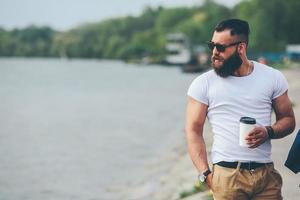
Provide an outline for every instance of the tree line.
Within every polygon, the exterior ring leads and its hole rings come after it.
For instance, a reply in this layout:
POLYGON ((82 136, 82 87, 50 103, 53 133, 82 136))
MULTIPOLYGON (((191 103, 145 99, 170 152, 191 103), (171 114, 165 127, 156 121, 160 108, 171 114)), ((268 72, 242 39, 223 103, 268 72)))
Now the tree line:
POLYGON ((300 19, 297 14, 300 9, 300 1, 296 0, 249 0, 243 1, 232 8, 228 8, 222 5, 216 3, 212 0, 206 0, 202 6, 196 7, 176 7, 178 8, 149 7, 145 8, 140 16, 131 16, 109 19, 96 23, 83 24, 70 30, 62 32, 54 30, 49 27, 41 27, 31 26, 21 29, 7 30, 0 28, 0 56, 54 57, 69 57, 92 58, 117 59, 129 60, 132 59, 139 59, 145 56, 149 57, 155 62, 159 62, 163 59, 165 52, 164 48, 165 44, 165 38, 167 33, 181 32, 185 34, 189 37, 192 44, 203 44, 210 40, 213 28, 220 20, 231 18, 240 18, 248 21, 251 29, 249 52, 279 52, 284 51, 287 44, 300 44, 300 19))

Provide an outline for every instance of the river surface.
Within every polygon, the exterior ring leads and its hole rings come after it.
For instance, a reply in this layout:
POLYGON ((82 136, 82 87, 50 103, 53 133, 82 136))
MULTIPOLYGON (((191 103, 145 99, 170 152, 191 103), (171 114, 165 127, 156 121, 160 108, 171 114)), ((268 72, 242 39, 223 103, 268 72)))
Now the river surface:
MULTIPOLYGON (((182 74, 178 67, 166 67, 155 65, 148 65, 128 64, 118 61, 74 59, 70 60, 50 59, 1 58, 0 64, 0 199, 11 200, 42 200, 91 199, 95 200, 122 199, 124 192, 130 192, 132 186, 144 182, 156 180, 168 169, 161 166, 177 146, 185 143, 183 130, 187 88, 196 75, 182 74)), ((155 191, 155 182, 151 188, 155 191)))

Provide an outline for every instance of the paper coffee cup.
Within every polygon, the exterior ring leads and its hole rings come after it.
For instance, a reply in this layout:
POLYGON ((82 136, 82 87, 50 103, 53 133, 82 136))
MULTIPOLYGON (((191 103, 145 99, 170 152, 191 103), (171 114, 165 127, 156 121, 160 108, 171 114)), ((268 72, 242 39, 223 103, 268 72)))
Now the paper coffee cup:
POLYGON ((256 119, 249 117, 241 117, 240 120, 240 132, 239 145, 245 147, 249 147, 248 143, 247 145, 247 140, 245 139, 246 137, 249 133, 250 132, 255 128, 256 123, 256 119))

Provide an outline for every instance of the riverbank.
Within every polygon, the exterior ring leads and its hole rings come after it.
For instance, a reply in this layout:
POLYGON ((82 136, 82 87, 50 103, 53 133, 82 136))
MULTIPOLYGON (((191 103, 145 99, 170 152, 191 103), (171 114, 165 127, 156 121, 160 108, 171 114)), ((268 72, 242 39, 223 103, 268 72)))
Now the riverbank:
MULTIPOLYGON (((276 167, 283 177, 283 190, 282 190, 284 199, 295 200, 299 198, 300 192, 300 174, 295 175, 287 168, 284 165, 289 150, 294 140, 296 131, 300 129, 300 66, 296 65, 286 69, 281 70, 287 79, 289 84, 289 96, 293 103, 296 120, 296 128, 293 134, 283 139, 273 141, 272 157, 276 167)), ((181 194, 186 191, 191 191, 197 181, 197 177, 198 173, 192 163, 189 156, 186 152, 188 147, 184 144, 180 147, 182 148, 176 160, 175 165, 170 168, 169 171, 160 178, 160 185, 158 189, 151 199, 158 200, 175 200, 180 199, 181 194)), ((206 144, 208 148, 208 153, 210 153, 210 148, 212 140, 211 133, 208 123, 206 121, 205 132, 206 144)), ((195 199, 199 200, 203 199, 207 199, 207 193, 199 193, 184 199, 192 200, 195 199)))

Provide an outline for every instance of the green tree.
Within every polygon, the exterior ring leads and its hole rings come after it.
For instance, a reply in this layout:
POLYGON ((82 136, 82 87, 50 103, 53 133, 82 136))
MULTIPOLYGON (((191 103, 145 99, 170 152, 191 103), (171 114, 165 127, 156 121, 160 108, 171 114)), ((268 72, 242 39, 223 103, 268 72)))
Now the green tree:
POLYGON ((174 32, 174 26, 175 26, 181 22, 186 20, 192 16, 194 11, 188 8, 172 8, 170 9, 162 10, 158 16, 156 20, 155 27, 156 31, 163 33, 174 32))
POLYGON ((249 23, 251 28, 250 41, 250 49, 261 52, 266 51, 281 51, 284 49, 286 42, 285 38, 286 30, 284 29, 285 23, 286 18, 285 18, 287 10, 286 9, 286 2, 279 0, 275 0, 265 1, 253 0, 251 1, 244 1, 239 4, 235 9, 237 17, 247 20, 249 23))

